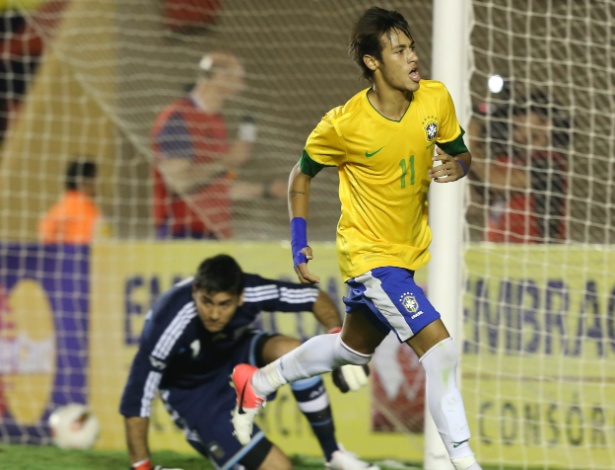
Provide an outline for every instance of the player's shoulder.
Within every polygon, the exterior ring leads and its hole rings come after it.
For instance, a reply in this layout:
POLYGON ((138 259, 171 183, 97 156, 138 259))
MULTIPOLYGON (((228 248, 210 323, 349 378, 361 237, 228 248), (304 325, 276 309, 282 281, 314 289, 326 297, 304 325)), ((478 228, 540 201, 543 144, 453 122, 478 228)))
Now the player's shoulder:
POLYGON ((261 289, 265 287, 275 288, 279 285, 279 281, 272 279, 267 278, 257 274, 251 273, 244 273, 244 290, 261 289))
POLYGON ((187 97, 182 97, 171 102, 166 105, 158 114, 155 121, 154 127, 159 127, 163 125, 174 118, 180 117, 194 109, 194 103, 187 97))
POLYGON ((279 297, 279 281, 269 279, 257 274, 249 273, 244 273, 244 286, 243 293, 244 307, 250 304, 256 304, 279 297))
POLYGON ((173 286, 161 295, 153 304, 152 309, 153 320, 162 323, 168 323, 178 315, 196 316, 196 308, 192 296, 192 288, 193 278, 189 277, 181 281, 173 286))
POLYGON ((419 93, 421 90, 431 92, 443 92, 448 91, 444 83, 440 81, 436 80, 426 79, 420 80, 420 84, 419 93))
POLYGON ((333 123, 337 123, 352 118, 361 112, 364 105, 367 100, 366 95, 370 88, 367 88, 360 91, 353 96, 345 103, 332 109, 326 113, 325 118, 333 123))
POLYGON ((429 106, 430 104, 438 107, 445 106, 450 102, 450 95, 448 90, 443 82, 435 80, 421 80, 419 90, 415 92, 415 98, 417 101, 429 106))
POLYGON ((427 99, 436 100, 449 95, 448 90, 443 82, 435 80, 430 80, 426 79, 421 81, 419 90, 415 93, 418 98, 423 98, 427 99))

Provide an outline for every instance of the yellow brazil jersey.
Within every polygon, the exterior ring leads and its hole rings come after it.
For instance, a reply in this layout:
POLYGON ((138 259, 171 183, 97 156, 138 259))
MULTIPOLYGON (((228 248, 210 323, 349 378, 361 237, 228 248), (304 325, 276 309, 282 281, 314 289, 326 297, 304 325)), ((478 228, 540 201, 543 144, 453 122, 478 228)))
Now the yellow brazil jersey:
POLYGON ((446 143, 460 142, 464 152, 462 134, 449 93, 441 82, 422 79, 420 88, 414 95, 407 111, 399 121, 390 120, 380 114, 370 103, 367 96, 369 89, 360 92, 343 105, 328 112, 308 137, 301 163, 302 171, 309 174, 305 169, 311 165, 337 166, 340 180, 339 194, 341 203, 341 215, 337 230, 337 248, 340 267, 345 281, 378 267, 391 266, 417 270, 429 261, 428 247, 431 240, 431 232, 428 226, 427 197, 430 180, 428 173, 433 164, 434 144, 446 148, 446 143))

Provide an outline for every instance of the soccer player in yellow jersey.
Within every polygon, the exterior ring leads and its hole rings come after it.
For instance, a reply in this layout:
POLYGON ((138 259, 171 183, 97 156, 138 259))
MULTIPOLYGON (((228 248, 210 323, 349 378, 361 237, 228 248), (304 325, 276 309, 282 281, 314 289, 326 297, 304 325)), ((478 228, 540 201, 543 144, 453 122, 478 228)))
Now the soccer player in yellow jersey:
MULTIPOLYGON (((348 297, 344 298, 347 313, 341 333, 317 336, 264 368, 257 369, 244 365, 237 366, 232 376, 239 396, 233 420, 237 437, 241 440, 251 428, 253 417, 266 396, 285 383, 329 371, 341 364, 366 365, 375 349, 391 330, 415 351, 426 371, 428 406, 456 470, 480 470, 468 441, 470 436, 462 398, 456 383, 458 352, 440 316, 414 281, 414 272, 428 262, 431 233, 428 225, 427 196, 430 182, 447 183, 456 181, 465 176, 472 162, 450 96, 442 82, 421 79, 414 40, 404 17, 396 12, 374 7, 366 11, 356 23, 350 42, 351 54, 372 86, 358 93, 345 104, 328 112, 308 137, 302 157, 291 173, 289 188, 289 208, 291 219, 291 241, 295 270, 302 283, 317 283, 320 279, 309 271, 307 263, 313 256, 308 245, 306 223, 311 180, 324 166, 337 166, 340 180, 341 215, 337 230, 337 251, 342 274, 349 287, 348 297)), ((359 376, 363 370, 359 366, 355 371, 359 376)))

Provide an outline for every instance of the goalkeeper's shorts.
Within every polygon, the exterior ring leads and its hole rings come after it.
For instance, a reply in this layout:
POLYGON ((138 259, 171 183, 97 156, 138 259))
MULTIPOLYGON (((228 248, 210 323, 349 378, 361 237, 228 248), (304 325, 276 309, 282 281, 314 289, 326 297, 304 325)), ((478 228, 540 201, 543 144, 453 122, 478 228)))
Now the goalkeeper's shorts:
POLYGON ((394 331, 400 342, 405 342, 429 324, 439 319, 440 315, 431 304, 420 287, 414 282, 414 271, 395 267, 384 267, 374 269, 347 281, 349 288, 348 296, 343 298, 346 305, 346 312, 363 311, 378 330, 386 334, 390 331, 394 331))
POLYGON ((183 431, 188 443, 200 453, 214 463, 217 468, 233 468, 238 464, 255 468, 259 467, 269 451, 272 445, 258 426, 254 425, 252 440, 244 448, 233 434, 233 427, 231 421, 231 413, 235 405, 236 395, 229 383, 233 368, 239 363, 250 363, 254 365, 260 365, 259 355, 264 343, 272 334, 255 330, 248 330, 223 359, 219 358, 219 363, 215 369, 208 372, 203 376, 202 384, 197 386, 183 387, 179 384, 161 388, 160 395, 165 406, 175 422, 183 431))

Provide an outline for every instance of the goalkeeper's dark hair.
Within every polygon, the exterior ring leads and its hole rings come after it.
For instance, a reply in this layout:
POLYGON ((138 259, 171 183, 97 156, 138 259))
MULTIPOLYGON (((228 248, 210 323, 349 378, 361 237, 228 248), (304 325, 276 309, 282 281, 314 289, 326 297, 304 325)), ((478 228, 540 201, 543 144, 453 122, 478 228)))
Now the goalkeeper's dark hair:
POLYGON ((84 179, 92 179, 96 178, 97 168, 96 163, 89 161, 74 160, 69 163, 66 171, 65 182, 65 188, 68 190, 76 190, 81 187, 84 179))
POLYGON ((241 295, 244 288, 244 274, 240 266, 234 258, 226 254, 221 254, 205 259, 199 266, 193 282, 193 291, 202 290, 213 293, 225 292, 234 295, 241 295))
POLYGON ((402 32, 412 39, 409 25, 405 18, 398 11, 388 10, 378 7, 372 7, 365 11, 355 24, 351 36, 349 46, 349 54, 361 70, 363 78, 371 81, 373 76, 373 71, 366 66, 363 60, 364 55, 370 55, 382 61, 382 46, 381 39, 382 35, 388 34, 391 30, 396 29, 402 32))

